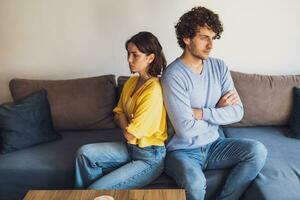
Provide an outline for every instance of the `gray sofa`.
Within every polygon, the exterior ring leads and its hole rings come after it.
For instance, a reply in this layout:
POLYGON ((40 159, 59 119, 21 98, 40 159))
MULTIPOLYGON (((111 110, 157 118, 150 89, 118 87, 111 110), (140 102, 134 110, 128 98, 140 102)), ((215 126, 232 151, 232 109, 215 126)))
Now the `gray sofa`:
MULTIPOLYGON (((0 155, 0 200, 22 199, 29 189, 72 189, 74 185, 74 162, 77 149, 84 144, 99 142, 119 141, 124 142, 120 129, 115 126, 111 110, 115 105, 123 85, 128 77, 119 77, 117 83, 113 75, 61 81, 46 81, 14 79, 9 83, 13 99, 17 100, 39 89, 44 88, 48 91, 48 97, 55 129, 62 135, 62 139, 52 142, 42 144, 6 154, 0 155)), ((300 199, 300 158, 298 154, 300 150, 300 140, 286 137, 288 121, 292 103, 292 86, 300 86, 300 75, 294 76, 267 76, 247 74, 236 72, 231 72, 232 76, 245 108, 245 115, 241 122, 220 129, 221 137, 248 138, 255 139, 264 143, 268 150, 268 156, 266 164, 262 171, 245 193, 242 198, 248 200, 253 199, 262 200, 266 199, 271 200, 293 200, 300 199)), ((209 170, 205 172, 207 180, 207 192, 206 199, 214 199, 222 187, 229 171, 230 170, 209 170)), ((159 178, 144 188, 177 188, 175 182, 164 173, 159 178)))

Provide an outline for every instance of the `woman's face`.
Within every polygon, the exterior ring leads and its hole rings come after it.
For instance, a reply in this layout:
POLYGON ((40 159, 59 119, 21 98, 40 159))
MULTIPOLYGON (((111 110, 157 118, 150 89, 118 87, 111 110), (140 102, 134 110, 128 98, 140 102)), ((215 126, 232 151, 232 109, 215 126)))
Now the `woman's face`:
POLYGON ((151 54, 147 56, 146 54, 141 52, 137 47, 136 45, 132 43, 128 43, 127 48, 128 55, 127 57, 129 66, 131 71, 134 72, 143 73, 147 72, 149 65, 153 60, 154 54, 151 54))

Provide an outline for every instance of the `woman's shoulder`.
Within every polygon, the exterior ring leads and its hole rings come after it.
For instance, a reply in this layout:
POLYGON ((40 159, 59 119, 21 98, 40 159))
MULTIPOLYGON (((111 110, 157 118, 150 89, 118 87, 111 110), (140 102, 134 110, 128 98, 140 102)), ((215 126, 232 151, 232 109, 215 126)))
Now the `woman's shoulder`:
POLYGON ((133 82, 135 82, 138 78, 138 76, 130 76, 126 81, 124 84, 124 88, 125 87, 131 86, 133 82))
POLYGON ((162 89, 160 81, 160 78, 156 77, 152 77, 147 84, 145 88, 147 88, 145 89, 152 92, 155 91, 161 91, 162 89))

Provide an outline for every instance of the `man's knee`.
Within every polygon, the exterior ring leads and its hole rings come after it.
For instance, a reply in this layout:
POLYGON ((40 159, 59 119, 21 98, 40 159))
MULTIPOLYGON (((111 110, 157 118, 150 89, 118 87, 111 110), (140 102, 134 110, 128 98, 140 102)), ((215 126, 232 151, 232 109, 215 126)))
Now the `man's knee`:
POLYGON ((168 175, 174 178, 177 183, 180 187, 185 189, 188 191, 205 191, 206 189, 206 180, 201 168, 201 166, 197 167, 189 166, 189 163, 176 162, 176 158, 167 156, 167 157, 165 161, 165 170, 168 175))
POLYGON ((266 148, 265 145, 258 141, 252 140, 248 143, 248 149, 249 153, 254 160, 258 167, 261 168, 264 166, 267 156, 268 153, 266 148))

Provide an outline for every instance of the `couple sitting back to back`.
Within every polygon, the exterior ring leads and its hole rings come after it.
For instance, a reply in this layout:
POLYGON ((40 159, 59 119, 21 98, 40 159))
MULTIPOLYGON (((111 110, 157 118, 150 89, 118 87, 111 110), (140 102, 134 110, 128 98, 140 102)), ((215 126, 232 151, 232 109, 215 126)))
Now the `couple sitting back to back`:
POLYGON ((222 25, 217 14, 204 7, 196 7, 181 16, 175 27, 178 43, 183 50, 182 55, 176 59, 166 68, 166 61, 160 44, 157 38, 150 32, 141 32, 135 35, 125 43, 128 57, 128 62, 131 72, 139 74, 129 78, 124 85, 118 104, 114 110, 116 122, 120 127, 127 142, 99 143, 84 145, 78 151, 76 162, 76 188, 103 189, 128 189, 141 188, 155 180, 164 171, 175 180, 178 185, 186 190, 187 200, 204 200, 206 190, 206 181, 203 171, 207 169, 217 169, 230 168, 231 170, 223 187, 217 199, 227 200, 234 200, 239 198, 248 186, 255 178, 264 165, 267 155, 267 151, 263 144, 255 140, 224 138, 220 137, 218 132, 219 126, 237 122, 243 117, 243 105, 235 88, 228 68, 222 60, 209 57, 215 39, 219 39, 223 30, 222 25), (168 141, 165 148, 167 133, 166 112, 175 131, 168 136, 168 141))

